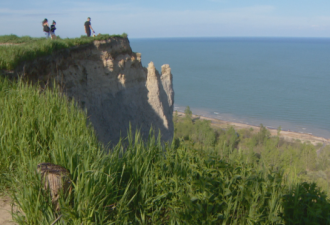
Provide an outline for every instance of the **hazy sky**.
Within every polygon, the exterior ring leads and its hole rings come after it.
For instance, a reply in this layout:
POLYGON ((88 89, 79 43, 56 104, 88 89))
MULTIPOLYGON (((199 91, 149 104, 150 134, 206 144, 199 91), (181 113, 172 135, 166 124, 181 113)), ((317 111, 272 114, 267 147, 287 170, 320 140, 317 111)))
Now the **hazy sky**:
POLYGON ((126 32, 130 38, 145 37, 212 37, 235 36, 244 37, 248 36, 295 37, 330 37, 330 0, 324 0, 168 0, 164 1, 156 0, 96 0, 90 1, 78 0, 0 0, 0 35, 9 34, 36 36, 43 36, 41 21, 47 17, 49 21, 56 20, 57 24, 57 35, 64 37, 75 37, 85 34, 83 25, 89 15, 92 19, 92 26, 97 33, 119 34, 126 32))

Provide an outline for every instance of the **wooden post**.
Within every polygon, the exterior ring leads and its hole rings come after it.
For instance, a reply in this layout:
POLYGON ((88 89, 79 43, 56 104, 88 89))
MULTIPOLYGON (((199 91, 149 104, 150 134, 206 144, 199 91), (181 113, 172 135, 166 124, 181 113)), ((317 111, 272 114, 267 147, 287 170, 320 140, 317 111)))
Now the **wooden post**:
POLYGON ((50 163, 40 163, 37 167, 38 172, 41 174, 42 182, 43 182, 44 190, 49 190, 52 198, 52 202, 54 207, 56 211, 60 211, 60 207, 58 201, 61 191, 61 189, 63 193, 67 193, 69 190, 71 181, 70 180, 70 175, 69 171, 65 168, 61 166, 50 163))

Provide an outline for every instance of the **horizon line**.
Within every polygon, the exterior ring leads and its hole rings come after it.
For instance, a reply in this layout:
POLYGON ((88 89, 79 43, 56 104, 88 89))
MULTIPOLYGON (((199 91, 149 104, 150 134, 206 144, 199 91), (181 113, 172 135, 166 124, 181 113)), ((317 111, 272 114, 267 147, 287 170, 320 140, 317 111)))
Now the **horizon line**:
MULTIPOLYGON (((329 37, 311 36, 182 36, 154 37, 130 37, 129 33, 128 35, 127 33, 128 38, 131 39, 159 39, 184 38, 289 38, 311 39, 330 39, 330 35, 329 37)), ((37 36, 21 35, 11 34, 13 33, 9 34, 6 34, 0 35, 0 37, 3 36, 14 35, 19 37, 23 37, 28 36, 34 38, 41 38, 44 36, 37 36)), ((72 37, 74 36, 70 37, 60 37, 63 38, 80 38, 81 36, 72 37)), ((115 35, 113 34, 108 34, 111 35, 115 35)))
POLYGON ((129 37, 129 33, 128 35, 129 39, 154 39, 173 38, 295 38, 308 39, 312 38, 316 39, 330 39, 330 37, 322 37, 308 36, 310 37, 302 36, 180 36, 162 37, 129 37))

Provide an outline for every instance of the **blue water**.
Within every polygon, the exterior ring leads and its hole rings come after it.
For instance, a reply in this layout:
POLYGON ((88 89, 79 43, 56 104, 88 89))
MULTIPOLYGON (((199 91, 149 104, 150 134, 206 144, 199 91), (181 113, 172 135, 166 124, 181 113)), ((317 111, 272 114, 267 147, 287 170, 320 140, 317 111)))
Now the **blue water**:
POLYGON ((173 76, 176 109, 183 110, 185 106, 190 106, 194 113, 226 120, 257 125, 262 124, 276 128, 280 126, 285 130, 290 130, 330 138, 330 43, 330 39, 302 38, 168 38, 164 39, 130 39, 133 51, 142 53, 142 65, 147 66, 150 61, 154 61, 156 68, 160 71, 161 64, 170 64, 173 76))

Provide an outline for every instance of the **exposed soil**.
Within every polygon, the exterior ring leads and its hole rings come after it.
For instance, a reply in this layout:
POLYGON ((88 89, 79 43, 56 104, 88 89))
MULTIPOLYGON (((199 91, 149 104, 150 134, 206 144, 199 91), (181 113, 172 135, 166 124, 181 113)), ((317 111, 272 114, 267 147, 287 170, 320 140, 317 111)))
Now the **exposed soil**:
POLYGON ((12 222, 11 209, 11 201, 9 197, 7 196, 0 196, 0 225, 13 225, 16 223, 12 222))

